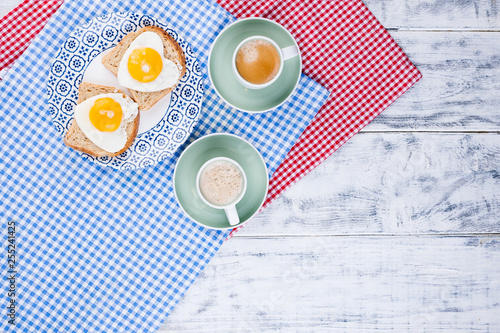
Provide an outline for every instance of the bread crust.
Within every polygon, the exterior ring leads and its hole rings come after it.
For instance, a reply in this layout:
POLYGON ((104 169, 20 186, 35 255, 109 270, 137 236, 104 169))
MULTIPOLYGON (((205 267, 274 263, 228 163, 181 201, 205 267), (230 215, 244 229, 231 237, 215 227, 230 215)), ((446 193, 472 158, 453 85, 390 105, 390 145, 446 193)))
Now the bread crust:
MULTIPOLYGON (((64 143, 69 147, 96 157, 102 157, 106 156, 111 157, 117 156, 126 151, 132 144, 137 136, 140 119, 140 112, 138 112, 133 122, 127 123, 126 130, 128 137, 127 141, 123 149, 117 152, 113 153, 104 150, 100 148, 87 138, 78 125, 73 117, 72 123, 64 139, 64 143)), ((132 100, 123 91, 117 88, 113 87, 104 86, 86 82, 82 82, 79 87, 79 92, 77 104, 81 103, 85 100, 94 96, 107 93, 121 93, 128 100, 132 100)))
POLYGON ((160 100, 174 89, 185 74, 186 70, 185 55, 182 49, 172 36, 171 36, 164 30, 155 26, 148 26, 128 34, 102 59, 102 64, 117 77, 119 64, 125 52, 136 37, 143 33, 148 31, 156 33, 161 36, 164 48, 164 57, 175 62, 182 67, 178 82, 172 87, 162 90, 154 92, 141 92, 128 88, 133 98, 138 103, 140 111, 144 111, 148 110, 160 100), (170 47, 174 49, 174 52, 169 52, 170 47))

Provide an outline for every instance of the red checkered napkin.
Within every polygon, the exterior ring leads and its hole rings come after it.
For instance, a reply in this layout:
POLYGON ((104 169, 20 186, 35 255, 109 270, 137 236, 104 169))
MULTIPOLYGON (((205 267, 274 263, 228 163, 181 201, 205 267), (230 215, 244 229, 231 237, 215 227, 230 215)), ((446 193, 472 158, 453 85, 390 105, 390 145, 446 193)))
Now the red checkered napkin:
POLYGON ((421 74, 374 16, 360 0, 347 0, 343 1, 325 0, 306 1, 300 0, 270 0, 266 1, 250 0, 216 0, 235 16, 242 17, 260 16, 276 21, 290 31, 299 44, 302 53, 304 73, 326 87, 331 93, 330 97, 290 151, 271 179, 266 206, 294 183, 316 167, 365 126, 421 78, 421 74))
MULTIPOLYGON (((290 186, 317 166, 372 120, 421 78, 420 73, 383 27, 360 0, 347 0, 343 1, 327 0, 304 1, 300 0, 216 0, 225 8, 238 18, 256 16, 269 18, 279 23, 289 30, 298 42, 302 53, 304 73, 311 77, 331 91, 331 96, 290 151, 271 179, 265 207, 290 186)), ((0 69, 9 65, 20 56, 31 40, 42 28, 47 19, 54 13, 63 1, 59 0, 26 0, 0 21, 0 69)))
POLYGON ((0 20, 0 70, 7 68, 20 56, 29 45, 32 39, 40 32, 51 15, 56 12, 59 7, 63 2, 63 0, 25 0, 0 20))

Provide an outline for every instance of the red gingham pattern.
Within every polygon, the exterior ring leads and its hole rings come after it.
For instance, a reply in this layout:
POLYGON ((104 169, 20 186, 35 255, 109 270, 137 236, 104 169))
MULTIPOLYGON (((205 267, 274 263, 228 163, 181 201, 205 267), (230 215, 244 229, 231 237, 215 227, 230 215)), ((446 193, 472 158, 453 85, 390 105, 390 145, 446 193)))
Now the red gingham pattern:
MULTIPOLYGON (((299 44, 303 59, 303 72, 330 90, 330 97, 290 151, 271 179, 268 196, 264 206, 268 205, 294 183, 316 167, 365 126, 421 78, 420 73, 383 27, 360 0, 317 0, 313 1, 293 0, 216 0, 226 9, 238 18, 257 16, 269 18, 279 23, 290 31, 299 44)), ((32 39, 41 29, 46 21, 57 9, 63 0, 43 1, 25 1, 0 21, 0 69, 12 63, 24 50, 32 39)))
POLYGON ((365 126, 421 78, 420 73, 380 23, 360 0, 333 1, 329 0, 304 1, 300 0, 276 0, 262 1, 260 8, 253 1, 249 12, 244 10, 247 0, 217 0, 221 5, 238 17, 260 16, 276 21, 290 31, 299 44, 303 59, 303 72, 327 88, 331 93, 330 97, 292 148, 271 179, 267 198, 264 207, 268 205, 289 187, 316 167, 365 126))
POLYGON ((52 14, 56 12, 59 7, 63 2, 63 0, 25 0, 0 20, 0 70, 10 66, 24 51, 28 46, 31 41, 41 30, 52 14))

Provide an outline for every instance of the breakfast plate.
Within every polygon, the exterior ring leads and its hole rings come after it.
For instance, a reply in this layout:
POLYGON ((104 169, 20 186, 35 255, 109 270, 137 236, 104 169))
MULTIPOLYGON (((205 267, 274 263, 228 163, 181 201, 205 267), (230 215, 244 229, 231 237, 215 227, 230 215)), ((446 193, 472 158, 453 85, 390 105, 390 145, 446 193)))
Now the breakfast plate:
POLYGON ((266 88, 260 89, 247 89, 237 79, 233 73, 232 62, 233 53, 241 42, 249 37, 257 35, 269 38, 275 42, 281 48, 295 46, 298 50, 298 45, 292 36, 284 27, 273 21, 263 18, 248 18, 238 20, 226 27, 218 36, 212 45, 208 62, 208 69, 209 77, 218 95, 228 104, 241 111, 256 113, 272 110, 283 104, 295 90, 301 77, 302 64, 300 55, 284 62, 283 71, 276 81, 266 88))
POLYGON ((181 155, 175 168, 173 179, 174 193, 181 208, 195 222, 203 226, 214 229, 229 229, 237 227, 247 222, 259 212, 267 196, 268 186, 268 173, 265 161, 257 149, 247 141, 236 135, 225 133, 217 133, 204 136, 192 143, 181 155), (223 209, 217 209, 207 205, 198 193, 196 181, 198 172, 205 163, 216 157, 223 157, 231 159, 240 165, 246 174, 247 188, 243 197, 236 205, 240 223, 236 225, 230 225, 223 209))
POLYGON ((190 45, 173 29, 164 22, 150 16, 136 13, 110 13, 93 19, 73 31, 62 46, 55 58, 48 78, 47 93, 48 110, 53 120, 53 125, 62 139, 66 134, 71 124, 78 96, 78 87, 82 81, 108 86, 116 87, 128 92, 126 88, 119 85, 116 76, 102 65, 101 60, 125 35, 147 26, 156 26, 163 29, 176 40, 184 52, 186 59, 186 72, 174 90, 164 97, 149 110, 141 112, 138 134, 131 147, 117 157, 96 157, 77 151, 83 158, 99 164, 121 170, 141 168, 154 165, 170 157, 187 139, 198 120, 203 96, 203 79, 200 66, 190 45))

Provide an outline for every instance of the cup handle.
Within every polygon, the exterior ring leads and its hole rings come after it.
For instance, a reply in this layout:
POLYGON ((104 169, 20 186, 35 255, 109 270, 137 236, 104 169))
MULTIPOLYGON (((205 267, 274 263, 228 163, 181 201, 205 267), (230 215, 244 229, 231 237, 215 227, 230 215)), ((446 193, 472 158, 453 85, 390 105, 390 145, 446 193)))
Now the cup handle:
POLYGON ((225 209, 225 213, 229 222, 231 226, 236 225, 240 223, 240 221, 237 210, 235 205, 225 209))
POLYGON ((287 47, 281 49, 281 50, 284 62, 285 61, 289 59, 299 55, 299 51, 297 47, 294 45, 287 47))

